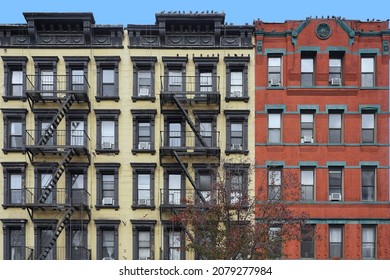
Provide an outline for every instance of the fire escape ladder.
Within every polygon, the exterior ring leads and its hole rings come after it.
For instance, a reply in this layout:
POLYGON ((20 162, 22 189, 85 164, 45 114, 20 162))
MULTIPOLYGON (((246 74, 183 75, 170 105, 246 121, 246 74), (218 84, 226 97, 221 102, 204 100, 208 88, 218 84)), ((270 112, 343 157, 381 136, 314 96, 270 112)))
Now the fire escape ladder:
POLYGON ((189 173, 187 169, 180 159, 179 154, 178 156, 177 151, 173 151, 173 154, 177 162, 178 162, 182 169, 184 171, 186 176, 190 182, 194 189, 196 193, 196 194, 202 202, 202 203, 206 203, 205 199, 204 198, 201 194, 196 185, 195 182, 189 173))
POLYGON ((65 214, 58 223, 56 227, 55 232, 53 236, 47 245, 38 258, 39 260, 43 260, 46 259, 47 256, 56 243, 56 241, 63 230, 66 224, 70 219, 75 210, 75 208, 74 207, 70 207, 65 213, 65 214))
POLYGON ((180 110, 184 116, 187 122, 197 138, 202 146, 204 147, 208 147, 207 143, 206 143, 201 135, 190 118, 183 106, 180 103, 180 102, 176 96, 173 96, 173 99, 176 105, 180 110))
POLYGON ((67 165, 71 160, 75 154, 76 153, 74 149, 69 149, 66 153, 63 158, 60 162, 56 170, 53 174, 52 178, 49 183, 43 191, 42 194, 38 200, 39 203, 45 203, 46 200, 57 184, 58 181, 61 176, 65 170, 65 169, 67 165))
POLYGON ((71 94, 69 94, 63 102, 57 113, 53 118, 51 123, 49 126, 42 135, 38 143, 38 145, 46 145, 50 139, 53 135, 56 129, 61 121, 65 116, 76 99, 75 95, 71 94))

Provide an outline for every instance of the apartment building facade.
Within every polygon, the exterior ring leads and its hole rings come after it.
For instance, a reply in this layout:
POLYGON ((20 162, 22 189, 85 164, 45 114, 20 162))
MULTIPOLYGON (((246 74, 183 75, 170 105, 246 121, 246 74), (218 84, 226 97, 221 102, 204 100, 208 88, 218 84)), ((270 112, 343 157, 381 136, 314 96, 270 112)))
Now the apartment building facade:
POLYGON ((268 181, 267 191, 261 193, 261 200, 283 198, 294 201, 293 210, 307 215, 315 236, 302 234, 301 240, 285 242, 281 258, 296 259, 390 259, 389 148, 389 46, 390 34, 387 22, 347 20, 338 17, 324 18, 307 18, 303 20, 289 20, 279 23, 255 22, 256 51, 256 141, 255 153, 256 169, 256 188, 262 181, 268 181), (283 188, 288 182, 293 177, 297 182, 289 191, 283 188))
POLYGON ((185 250, 187 236, 184 229, 171 221, 184 206, 186 199, 195 200, 196 195, 208 196, 213 179, 210 170, 216 167, 228 172, 230 168, 242 168, 239 187, 231 190, 233 196, 243 192, 253 196, 254 184, 246 170, 254 156, 254 80, 253 25, 227 25, 224 13, 156 13, 156 23, 149 25, 97 25, 92 13, 25 13, 26 24, 0 25, 0 55, 3 63, 0 69, 2 126, 1 135, 3 146, 0 159, 3 175, 0 199, 2 204, 0 211, 0 259, 123 259, 194 259, 194 253, 185 250))

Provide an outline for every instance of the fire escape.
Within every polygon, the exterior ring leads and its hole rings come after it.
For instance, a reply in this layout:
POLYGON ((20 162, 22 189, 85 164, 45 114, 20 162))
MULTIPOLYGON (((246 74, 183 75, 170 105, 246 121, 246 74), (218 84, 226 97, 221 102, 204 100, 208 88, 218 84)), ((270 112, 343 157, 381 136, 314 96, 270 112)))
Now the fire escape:
POLYGON ((41 111, 47 110, 46 126, 36 130, 26 130, 26 152, 33 165, 44 166, 45 179, 40 178, 40 185, 30 189, 26 198, 26 208, 32 220, 36 211, 59 214, 60 216, 50 239, 40 241, 44 243, 35 258, 42 260, 46 259, 56 244, 58 238, 67 224, 71 222, 71 218, 77 213, 81 217, 87 215, 90 221, 90 210, 89 206, 90 196, 86 189, 74 191, 57 185, 71 160, 76 157, 90 164, 90 156, 88 148, 89 138, 84 128, 72 128, 59 131, 58 127, 73 105, 77 104, 78 108, 83 108, 87 105, 90 112, 90 101, 88 95, 89 85, 85 76, 66 75, 62 76, 46 75, 27 76, 27 86, 26 93, 31 110, 39 109, 41 111), (48 161, 52 164, 43 164, 48 161))
MULTIPOLYGON (((190 192, 194 194, 193 199, 194 203, 205 203, 207 198, 204 197, 190 171, 194 164, 201 164, 211 172, 220 161, 220 155, 219 132, 215 130, 216 125, 211 125, 206 128, 201 125, 202 120, 199 119, 199 112, 202 112, 203 117, 216 120, 217 116, 220 112, 219 76, 214 75, 204 78, 197 76, 161 76, 161 83, 160 105, 162 114, 169 118, 173 118, 185 123, 181 128, 174 130, 174 126, 171 126, 165 117, 165 130, 160 132, 161 144, 159 152, 161 165, 168 164, 178 164, 191 185, 190 192), (189 126, 189 130, 184 128, 189 126)), ((160 194, 160 212, 161 218, 165 212, 177 215, 185 208, 185 200, 182 191, 169 189, 169 186, 164 186, 160 194)), ((194 241, 194 238, 190 232, 182 227, 189 239, 194 241)))

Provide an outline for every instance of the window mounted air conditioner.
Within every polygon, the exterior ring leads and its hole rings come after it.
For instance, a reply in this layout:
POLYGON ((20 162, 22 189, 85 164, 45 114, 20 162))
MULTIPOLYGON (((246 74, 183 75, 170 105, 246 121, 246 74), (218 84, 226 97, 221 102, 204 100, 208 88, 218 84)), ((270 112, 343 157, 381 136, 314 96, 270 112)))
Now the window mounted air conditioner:
POLYGON ((138 96, 141 97, 149 97, 150 95, 150 89, 145 87, 141 87, 140 89, 139 87, 138 96))
POLYGON ((277 79, 274 78, 270 80, 270 85, 273 86, 280 86, 280 81, 281 80, 277 79))
POLYGON ((309 136, 305 136, 301 138, 301 143, 313 143, 313 137, 309 136))
POLYGON ((138 205, 149 205, 148 200, 149 199, 138 199, 138 205))
POLYGON ((110 257, 105 257, 101 260, 114 260, 114 258, 110 257))
POLYGON ((114 199, 111 197, 104 197, 102 200, 102 204, 105 205, 113 205, 114 203, 114 199))
POLYGON ((341 78, 332 78, 330 83, 331 83, 332 86, 340 86, 341 84, 341 78))
POLYGON ((242 150, 242 144, 231 144, 231 150, 242 150))
POLYGON ((242 92, 240 91, 235 91, 231 92, 231 97, 242 97, 242 92))
POLYGON ((103 142, 102 145, 102 149, 111 149, 113 144, 110 142, 103 142))
POLYGON ((330 200, 333 201, 341 201, 342 197, 341 193, 332 193, 330 196, 330 200))
POLYGON ((139 150, 145 150, 143 149, 148 150, 150 149, 150 142, 139 142, 138 147, 139 150))

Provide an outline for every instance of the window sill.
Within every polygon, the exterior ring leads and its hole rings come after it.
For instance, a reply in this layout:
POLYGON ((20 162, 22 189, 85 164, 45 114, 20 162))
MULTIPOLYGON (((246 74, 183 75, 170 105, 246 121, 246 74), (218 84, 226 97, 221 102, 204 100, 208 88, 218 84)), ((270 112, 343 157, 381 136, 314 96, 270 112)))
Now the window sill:
POLYGON ((96 153, 99 154, 119 154, 119 149, 95 149, 96 153))
POLYGON ((113 209, 117 211, 119 209, 119 205, 95 205, 96 210, 105 209, 113 209))
POLYGON ((247 102, 249 101, 249 97, 248 96, 240 97, 232 97, 228 96, 230 97, 225 97, 225 101, 227 102, 234 101, 247 102))
POLYGON ((95 98, 97 102, 104 101, 113 101, 118 102, 120 98, 118 97, 120 96, 96 96, 95 98))
POLYGON ((136 155, 138 153, 149 153, 153 155, 157 152, 156 151, 155 149, 132 149, 133 156, 134 155, 136 155))
POLYGON ((131 206, 132 210, 141 209, 146 209, 155 210, 156 206, 155 208, 155 205, 149 205, 151 206, 145 205, 133 205, 131 206))
POLYGON ((148 97, 144 97, 132 96, 132 100, 133 102, 140 101, 148 101, 155 102, 156 98, 155 96, 148 97))
POLYGON ((27 97, 26 96, 3 96, 3 100, 6 102, 10 100, 23 101, 24 103, 27 99, 27 97))
POLYGON ((242 154, 247 155, 249 154, 249 150, 225 150, 225 154, 227 155, 234 154, 242 154))
POLYGON ((268 86, 267 85, 266 90, 281 90, 285 89, 285 87, 281 86, 268 86))
POLYGON ((2 204, 3 209, 12 208, 20 208, 25 209, 26 207, 25 203, 6 203, 2 204))
POLYGON ((4 148, 2 149, 4 154, 11 153, 23 153, 23 154, 25 153, 25 149, 21 148, 4 148))

